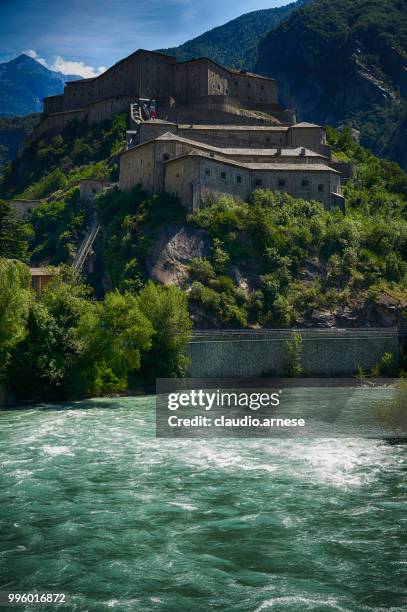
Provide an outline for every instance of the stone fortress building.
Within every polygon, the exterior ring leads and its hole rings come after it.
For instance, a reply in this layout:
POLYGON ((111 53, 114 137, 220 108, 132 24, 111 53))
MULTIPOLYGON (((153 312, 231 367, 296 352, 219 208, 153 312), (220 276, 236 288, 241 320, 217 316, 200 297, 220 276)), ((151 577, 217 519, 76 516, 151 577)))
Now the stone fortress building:
POLYGON ((338 207, 344 211, 344 201, 341 191, 340 174, 333 163, 323 127, 307 123, 297 123, 294 111, 279 106, 276 80, 246 72, 226 69, 206 57, 178 63, 174 57, 139 49, 98 77, 66 83, 63 95, 45 98, 42 121, 29 138, 27 144, 38 138, 58 133, 73 119, 85 120, 89 123, 102 122, 139 104, 142 99, 155 100, 156 114, 152 117, 131 114, 132 128, 127 134, 127 147, 121 156, 119 187, 126 191, 140 183, 147 191, 165 191, 177 194, 184 205, 192 211, 208 198, 216 198, 223 194, 245 199, 256 189, 261 188, 288 193, 296 197, 319 200, 328 208, 338 207))

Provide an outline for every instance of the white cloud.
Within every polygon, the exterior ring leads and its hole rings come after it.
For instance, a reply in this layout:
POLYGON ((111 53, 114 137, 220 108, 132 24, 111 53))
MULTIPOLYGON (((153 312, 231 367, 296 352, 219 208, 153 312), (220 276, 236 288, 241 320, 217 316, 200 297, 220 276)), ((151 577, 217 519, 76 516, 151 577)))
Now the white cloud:
POLYGON ((84 78, 90 78, 95 77, 102 73, 106 71, 106 67, 102 66, 96 68, 88 65, 81 61, 67 60, 60 56, 57 56, 50 69, 69 75, 78 75, 84 78))
POLYGON ((39 57, 37 52, 34 50, 30 49, 25 52, 25 54, 34 59, 39 63, 46 67, 47 67, 47 63, 45 59, 41 57, 39 57))
POLYGON ((90 78, 95 77, 106 71, 106 66, 93 67, 86 64, 82 61, 67 60, 60 56, 57 56, 52 64, 49 64, 44 58, 40 57, 36 51, 31 48, 24 53, 41 64, 51 70, 57 71, 67 75, 77 75, 86 78, 90 78))

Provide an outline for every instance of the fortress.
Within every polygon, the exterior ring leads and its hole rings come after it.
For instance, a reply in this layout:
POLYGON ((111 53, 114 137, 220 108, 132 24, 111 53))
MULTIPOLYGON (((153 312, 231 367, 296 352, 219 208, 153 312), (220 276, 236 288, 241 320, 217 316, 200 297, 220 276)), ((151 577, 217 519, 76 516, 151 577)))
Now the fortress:
POLYGON ((184 205, 192 211, 205 200, 227 194, 244 199, 255 189, 262 188, 288 193, 296 197, 319 200, 328 208, 337 207, 344 211, 344 200, 341 194, 340 174, 332 161, 323 128, 313 124, 296 122, 295 111, 279 107, 276 80, 246 72, 226 69, 206 57, 178 63, 174 57, 139 49, 98 77, 66 83, 64 94, 45 98, 42 122, 27 139, 26 146, 39 138, 46 138, 58 133, 73 119, 94 123, 114 118, 118 113, 128 112, 130 129, 127 134, 127 147, 121 156, 119 187, 125 191, 140 183, 148 191, 165 191, 177 194, 184 205), (141 109, 143 100, 155 100, 155 112, 150 115, 133 109, 141 109))

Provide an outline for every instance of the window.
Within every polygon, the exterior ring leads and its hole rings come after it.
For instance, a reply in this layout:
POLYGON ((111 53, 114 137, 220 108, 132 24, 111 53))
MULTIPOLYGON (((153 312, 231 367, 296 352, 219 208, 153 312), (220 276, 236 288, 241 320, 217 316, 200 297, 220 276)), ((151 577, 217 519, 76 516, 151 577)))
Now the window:
POLYGON ((162 157, 162 158, 164 161, 168 161, 170 159, 170 155, 168 153, 164 153, 162 157))
POLYGON ((285 187, 286 183, 286 180, 284 179, 279 179, 278 182, 278 186, 281 187, 285 187))
POLYGON ((266 142, 270 143, 269 142, 271 141, 270 137, 266 137, 265 141, 266 139, 266 142))
POLYGON ((221 179, 225 180, 226 178, 226 173, 222 171, 220 174, 221 178, 221 179))
POLYGON ((263 102, 263 98, 261 96, 260 98, 260 102, 263 102))
POLYGON ((206 168, 205 170, 205 174, 206 176, 210 176, 211 172, 209 168, 206 168))
POLYGON ((309 181, 308 179, 303 179, 302 182, 302 187, 309 187, 310 182, 309 181))
POLYGON ((239 175, 237 175, 236 180, 237 183, 241 183, 242 181, 242 177, 239 175))
POLYGON ((249 83, 247 83, 247 88, 251 88, 251 84, 249 83))
POLYGON ((237 92, 235 95, 236 98, 239 98, 239 94, 237 92))
POLYGON ((176 175, 176 178, 179 178, 180 176, 180 175, 178 172, 176 175))
POLYGON ((92 191, 93 194, 96 194, 97 192, 96 188, 93 188, 92 191))
POLYGON ((262 186, 263 184, 263 183, 262 179, 258 178, 256 178, 255 181, 255 185, 258 186, 262 186))
POLYGON ((218 90, 222 89, 221 88, 220 84, 218 84, 218 90))
POLYGON ((324 184, 319 184, 318 187, 318 192, 324 192, 325 188, 324 184))
POLYGON ((250 94, 247 98, 249 101, 251 98, 250 94))
POLYGON ((264 85, 261 85, 261 90, 264 90, 264 85))
POLYGON ((238 85, 238 83, 236 80, 234 84, 237 88, 238 85))

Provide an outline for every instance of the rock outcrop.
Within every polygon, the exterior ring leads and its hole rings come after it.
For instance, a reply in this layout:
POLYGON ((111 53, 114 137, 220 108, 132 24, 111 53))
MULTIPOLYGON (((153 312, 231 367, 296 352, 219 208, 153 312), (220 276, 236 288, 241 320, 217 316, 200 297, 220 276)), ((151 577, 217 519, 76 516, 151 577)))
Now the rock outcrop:
MULTIPOLYGON (((378 108, 391 109, 407 97, 407 50, 405 32, 407 17, 405 2, 398 0, 372 0, 368 3, 358 0, 317 0, 309 5, 293 12, 287 20, 270 32, 260 45, 256 71, 278 79, 281 103, 299 108, 299 119, 336 125, 352 119, 354 126, 361 128, 361 143, 367 144, 363 126, 370 122, 378 108)), ((390 138, 391 133, 380 134, 376 138, 381 144, 390 138)), ((383 131, 389 127, 383 121, 383 131)))

